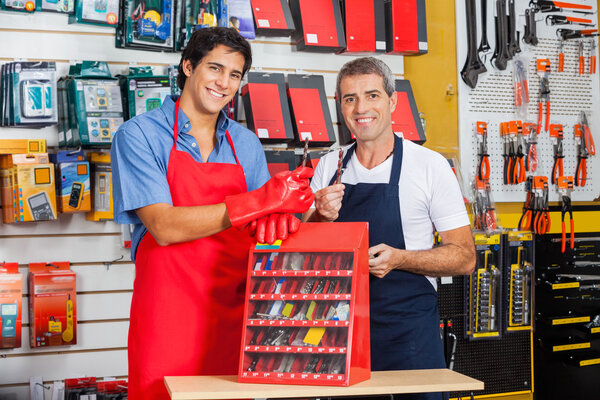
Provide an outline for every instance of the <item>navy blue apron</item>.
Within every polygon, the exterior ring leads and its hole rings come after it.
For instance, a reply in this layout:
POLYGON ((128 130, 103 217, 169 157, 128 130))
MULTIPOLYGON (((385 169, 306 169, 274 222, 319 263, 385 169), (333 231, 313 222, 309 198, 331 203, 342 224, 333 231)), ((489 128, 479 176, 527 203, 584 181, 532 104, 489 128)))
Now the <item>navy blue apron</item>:
MULTIPOLYGON (((437 294, 434 288, 425 276, 399 270, 392 270, 383 278, 377 278, 370 274, 370 303, 371 367, 372 371, 419 369, 446 368, 440 336, 437 294)), ((369 223, 369 247, 383 243, 395 248, 405 249, 399 202, 399 180, 402 166, 403 148, 403 140, 395 135, 393 163, 389 183, 359 183, 355 185, 345 184, 345 191, 337 222, 352 222, 365 221, 369 223)), ((422 395, 411 395, 410 399, 441 399, 443 394, 437 393, 422 395)), ((355 145, 349 148, 343 160, 342 168, 346 167, 355 149, 355 145)), ((329 184, 333 184, 336 178, 334 174, 329 184)))

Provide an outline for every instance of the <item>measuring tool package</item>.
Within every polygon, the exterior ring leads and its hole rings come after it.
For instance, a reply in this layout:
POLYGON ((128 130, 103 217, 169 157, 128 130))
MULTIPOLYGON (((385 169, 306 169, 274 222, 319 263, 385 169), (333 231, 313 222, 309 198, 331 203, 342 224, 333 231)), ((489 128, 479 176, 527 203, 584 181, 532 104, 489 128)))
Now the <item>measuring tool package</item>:
POLYGON ((75 7, 75 0, 41 0, 41 10, 44 11, 64 13, 73 14, 75 7))
POLYGON ((110 153, 93 152, 88 154, 88 158, 90 162, 91 170, 92 209, 91 211, 86 214, 86 220, 92 221, 113 220, 113 214, 112 181, 112 171, 110 153))
POLYGON ((115 37, 116 41, 115 43, 117 48, 128 48, 155 51, 164 51, 171 52, 175 50, 175 14, 174 10, 178 7, 176 0, 121 0, 121 19, 117 28, 115 37))
POLYGON ((31 13, 37 10, 39 11, 41 7, 41 0, 0 0, 0 9, 3 10, 24 12, 31 13))
POLYGON ((502 284, 503 242, 501 233, 487 235, 481 231, 474 234, 477 259, 475 269, 469 278, 465 280, 466 286, 467 310, 466 321, 467 337, 472 340, 500 338, 502 326, 502 284))
POLYGON ((165 75, 157 76, 153 75, 151 67, 130 67, 128 75, 123 75, 119 76, 119 84, 121 88, 122 97, 124 101, 125 119, 129 119, 148 111, 150 111, 156 108, 160 108, 165 98, 171 94, 171 86, 169 77, 165 75))
POLYGON ((6 263, 2 262, 0 265, 0 321, 1 325, 0 340, 0 348, 17 348, 21 346, 22 312, 22 275, 18 269, 18 263, 6 263))
POLYGON ((105 26, 116 26, 120 18, 119 11, 119 0, 77 0, 74 13, 69 15, 68 23, 82 23, 105 26))
POLYGON ((262 143, 283 143, 293 141, 294 135, 286 90, 285 77, 283 73, 248 72, 248 82, 241 90, 243 103, 247 122, 248 129, 256 133, 262 143))
POLYGON ((57 208, 60 213, 74 213, 78 212, 91 211, 90 169, 89 164, 82 150, 77 151, 59 151, 58 153, 50 155, 50 160, 55 164, 56 174, 56 178, 57 208))
MULTIPOLYGON (((111 76, 108 66, 105 62, 84 61, 83 63, 72 66, 70 74, 62 80, 61 88, 65 87, 67 109, 61 112, 69 114, 65 119, 65 126, 59 132, 59 147, 109 147, 114 134, 123 122, 123 108, 120 88, 117 79, 111 76)), ((64 98, 61 106, 64 106, 64 98)))
POLYGON ((225 27, 229 26, 228 7, 227 1, 223 0, 180 0, 177 5, 177 31, 176 50, 183 50, 187 44, 191 36, 196 30, 208 27, 213 27, 220 26, 225 27))
POLYGON ((77 343, 76 308, 76 272, 70 271, 70 262, 55 262, 47 263, 29 263, 29 301, 30 343, 32 348, 55 346, 72 345, 77 343))
POLYGON ((0 174, 2 185, 2 199, 3 223, 15 223, 52 220, 56 220, 56 194, 54 184, 54 164, 50 163, 48 153, 35 153, 31 154, 0 155, 0 174))
POLYGON ((56 71, 56 62, 14 62, 3 66, 2 75, 2 126, 42 127, 56 124, 58 120, 56 106, 57 102, 56 71))

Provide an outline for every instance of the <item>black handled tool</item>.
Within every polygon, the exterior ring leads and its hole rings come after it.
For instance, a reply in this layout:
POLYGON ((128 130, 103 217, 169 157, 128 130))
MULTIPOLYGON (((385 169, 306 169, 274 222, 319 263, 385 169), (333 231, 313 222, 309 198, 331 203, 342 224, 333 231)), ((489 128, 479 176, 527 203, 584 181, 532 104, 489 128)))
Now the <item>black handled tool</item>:
POLYGON ((464 66, 461 72, 461 77, 466 84, 471 88, 475 88, 478 80, 478 75, 487 71, 480 59, 476 47, 476 35, 477 29, 475 0, 465 0, 466 6, 467 27, 468 49, 467 58, 464 66))
POLYGON ((507 66, 507 63, 510 58, 508 51, 508 46, 507 39, 508 35, 507 30, 507 20, 505 4, 505 0, 496 0, 496 14, 495 18, 496 32, 496 46, 492 60, 493 65, 499 70, 505 70, 507 66))
POLYGON ((481 39, 480 44, 478 49, 478 53, 488 53, 491 49, 491 48, 488 42, 487 33, 487 0, 480 0, 481 12, 481 39))

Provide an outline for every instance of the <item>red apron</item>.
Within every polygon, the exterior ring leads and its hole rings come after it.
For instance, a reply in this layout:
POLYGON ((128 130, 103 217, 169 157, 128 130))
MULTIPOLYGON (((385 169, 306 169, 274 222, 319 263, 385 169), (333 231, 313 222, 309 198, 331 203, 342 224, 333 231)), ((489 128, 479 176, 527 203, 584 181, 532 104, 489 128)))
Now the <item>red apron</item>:
MULTIPOLYGON (((164 384, 164 376, 213 375, 229 375, 237 373, 241 340, 248 251, 252 241, 246 231, 231 228, 206 238, 160 247, 149 232, 145 234, 137 250, 134 290, 131 308, 128 348, 129 366, 129 400, 170 399, 164 384)), ((247 188, 243 170, 239 163, 230 136, 226 133, 236 160, 236 164, 197 162, 186 152, 177 150, 179 101, 175 105, 174 144, 170 154, 167 177, 174 206, 195 206, 222 203, 226 196, 246 192, 247 188)))

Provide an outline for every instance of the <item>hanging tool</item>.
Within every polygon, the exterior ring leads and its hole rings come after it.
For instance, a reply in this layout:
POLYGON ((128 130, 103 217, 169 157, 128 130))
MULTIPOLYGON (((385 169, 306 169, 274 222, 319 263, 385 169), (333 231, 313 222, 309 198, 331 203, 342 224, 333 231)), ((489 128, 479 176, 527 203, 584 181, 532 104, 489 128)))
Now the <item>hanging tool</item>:
POLYGON ((545 103, 546 112, 546 116, 544 126, 544 130, 548 131, 549 127, 550 115, 550 88, 549 84, 550 66, 550 59, 537 59, 537 70, 540 77, 540 84, 538 108, 538 132, 539 134, 542 124, 542 119, 544 103, 545 103))
POLYGON ((524 29, 523 42, 535 46, 538 44, 537 31, 536 25, 535 14, 536 13, 535 8, 525 9, 525 17, 526 23, 524 29))
POLYGON ((477 22, 476 13, 475 0, 465 0, 466 6, 467 33, 468 47, 467 58, 461 73, 461 77, 466 84, 471 88, 475 88, 477 84, 478 76, 487 71, 484 64, 480 60, 476 47, 477 22))
POLYGON ((577 39, 577 38, 598 36, 598 29, 593 29, 575 30, 563 28, 559 28, 556 32, 557 36, 562 40, 577 39))
POLYGON ((564 72, 564 59, 565 55, 564 54, 564 40, 560 39, 559 40, 559 44, 558 63, 557 72, 564 72))
POLYGON ((526 199, 523 206, 523 212, 518 224, 520 230, 534 231, 533 222, 533 215, 535 204, 535 194, 533 188, 533 176, 528 176, 525 186, 526 192, 526 199))
POLYGON ((523 128, 524 132, 527 136, 526 147, 526 151, 525 170, 529 172, 535 172, 537 168, 537 124, 533 123, 524 123, 523 128))
POLYGON ((515 107, 518 109, 522 107, 527 108, 529 101, 528 85, 527 72, 526 66, 521 58, 517 57, 514 61, 513 65, 514 69, 514 73, 515 97, 515 107))
POLYGON ((511 180, 512 162, 512 158, 514 154, 514 148, 512 148, 510 139, 509 124, 508 122, 500 122, 500 133, 501 139, 503 143, 503 151, 502 156, 504 161, 503 172, 503 183, 506 185, 511 184, 512 178, 511 180))
POLYGON ((578 62, 579 60, 578 69, 578 74, 582 76, 585 72, 585 62, 583 45, 583 41, 578 42, 578 62))
POLYGON ((495 17, 496 37, 496 47, 491 60, 494 66, 499 70, 505 70, 507 66, 507 63, 510 58, 508 50, 508 39, 507 18, 505 6, 505 0, 496 0, 496 13, 495 17))
POLYGON ((480 54, 487 54, 492 50, 488 42, 487 33, 487 6, 488 0, 480 0, 481 16, 481 30, 482 34, 480 44, 477 51, 480 54))
POLYGON ((596 72, 596 60, 595 49, 596 45, 594 39, 593 39, 591 40, 590 41, 590 58, 589 62, 590 66, 589 70, 589 74, 595 74, 596 72))
POLYGON ((566 244, 566 231, 565 216, 568 212, 570 219, 570 249, 574 250, 574 228, 573 209, 571 199, 571 193, 574 187, 573 184, 573 176, 561 176, 558 181, 558 190, 561 197, 561 219, 562 229, 561 252, 565 254, 566 244))
POLYGON ((531 0, 528 6, 533 6, 536 10, 536 12, 546 13, 551 12, 565 12, 587 14, 593 14, 592 7, 593 6, 580 4, 557 1, 535 0, 531 0))
POLYGON ((475 228, 481 230, 485 230, 486 232, 490 232, 498 228, 495 212, 491 198, 491 191, 489 181, 482 181, 475 179, 475 200, 473 205, 475 228))
POLYGON ((508 47, 509 59, 512 59, 515 55, 521 51, 519 45, 519 41, 517 36, 516 23, 515 0, 508 0, 508 15, 507 19, 508 41, 508 47))
POLYGON ((589 19, 570 17, 559 15, 548 15, 546 18, 546 24, 551 26, 558 25, 571 25, 590 26, 594 26, 593 21, 589 19))
POLYGON ((533 179, 533 187, 535 196, 533 218, 534 233, 542 235, 549 232, 551 223, 548 205, 548 181, 546 176, 535 176, 533 179))
POLYGON ((582 111, 580 113, 580 124, 575 125, 574 132, 576 142, 578 150, 578 158, 575 177, 575 186, 579 186, 581 187, 585 186, 587 179, 587 158, 591 155, 595 155, 595 146, 587 120, 586 112, 582 111))
POLYGON ((564 137, 563 128, 562 124, 550 124, 550 136, 553 146, 553 150, 554 160, 551 177, 551 184, 557 184, 559 178, 564 176, 563 165, 564 154, 563 151, 563 141, 564 137))
POLYGON ((171 6, 172 0, 161 0, 162 8, 160 13, 154 9, 145 10, 145 0, 142 0, 140 4, 142 8, 137 18, 131 17, 132 20, 137 20, 136 31, 138 37, 152 39, 154 38, 163 41, 167 40, 171 36, 172 10, 171 6))
POLYGON ((487 123, 482 121, 476 121, 476 134, 478 146, 478 155, 479 159, 477 169, 477 179, 481 181, 489 181, 490 173, 490 169, 489 156, 487 148, 487 123))
POLYGON ((522 138, 523 134, 522 125, 522 121, 510 121, 508 124, 508 129, 509 133, 508 138, 509 143, 508 146, 508 155, 509 159, 508 168, 508 174, 507 179, 509 184, 517 184, 525 181, 526 176, 525 171, 524 156, 522 138))

